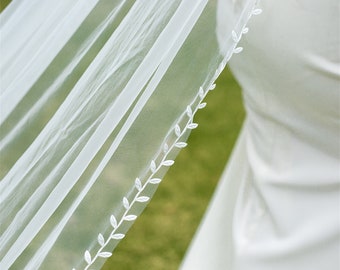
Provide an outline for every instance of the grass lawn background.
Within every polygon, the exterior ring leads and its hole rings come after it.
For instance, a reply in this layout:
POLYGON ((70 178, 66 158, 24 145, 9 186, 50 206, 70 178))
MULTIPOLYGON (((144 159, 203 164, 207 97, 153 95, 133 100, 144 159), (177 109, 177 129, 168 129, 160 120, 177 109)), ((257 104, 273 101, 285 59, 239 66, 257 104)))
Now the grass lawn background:
POLYGON ((190 134, 188 146, 180 152, 173 165, 166 175, 153 198, 143 213, 137 220, 128 233, 115 250, 111 258, 107 260, 103 270, 169 270, 178 269, 180 263, 202 217, 228 159, 242 124, 244 112, 241 102, 241 91, 227 68, 217 81, 217 87, 209 93, 205 101, 208 103, 207 107, 196 114, 195 120, 200 126, 190 134))

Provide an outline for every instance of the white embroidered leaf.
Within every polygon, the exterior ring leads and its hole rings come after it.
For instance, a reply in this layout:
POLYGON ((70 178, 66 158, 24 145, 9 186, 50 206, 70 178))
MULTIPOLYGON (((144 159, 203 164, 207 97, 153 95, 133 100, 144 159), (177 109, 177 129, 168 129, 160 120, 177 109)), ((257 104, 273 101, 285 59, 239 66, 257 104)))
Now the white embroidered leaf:
POLYGON ((183 148, 187 146, 187 143, 183 142, 177 142, 175 145, 175 147, 179 148, 183 148))
POLYGON ((234 42, 238 42, 239 40, 239 39, 235 31, 233 29, 232 34, 232 38, 234 42))
POLYGON ((119 234, 114 234, 110 237, 113 239, 119 240, 124 238, 125 236, 126 235, 122 234, 117 233, 119 234))
POLYGON ((138 191, 141 191, 142 189, 142 184, 139 178, 136 178, 135 182, 135 186, 138 191))
POLYGON ((162 181, 161 180, 160 178, 153 178, 149 180, 149 183, 154 184, 158 184, 162 181))
POLYGON ((128 200, 125 196, 123 199, 123 205, 125 209, 129 209, 129 207, 130 205, 128 200))
POLYGON ((204 91, 202 87, 200 87, 199 90, 199 97, 202 99, 204 96, 204 91))
POLYGON ((243 48, 242 47, 238 47, 234 49, 233 52, 233 53, 237 54, 243 51, 243 48))
POLYGON ((124 217, 124 220, 131 221, 135 220, 137 217, 136 215, 128 215, 124 217))
POLYGON ((175 133, 178 138, 181 134, 181 130, 178 124, 176 124, 175 129, 175 133))
POLYGON ((196 123, 190 123, 192 124, 188 124, 187 128, 189 129, 193 129, 197 128, 198 124, 196 123))
POLYGON ((198 109, 202 109, 206 107, 207 104, 208 103, 204 102, 198 105, 198 109))
POLYGON ((169 147, 167 143, 165 143, 163 147, 163 152, 166 153, 168 152, 169 148, 169 147))
POLYGON ((154 160, 152 160, 150 165, 150 169, 153 174, 156 170, 156 164, 154 160))
POLYGON ((100 246, 103 246, 105 242, 103 235, 100 233, 99 232, 98 237, 97 239, 100 246))
POLYGON ((259 8, 254 10, 253 9, 252 14, 257 15, 261 14, 262 13, 262 9, 259 8))
POLYGON ((214 90, 216 86, 216 84, 212 84, 209 88, 209 90, 214 90))
POLYGON ((110 220, 110 222, 112 226, 114 229, 117 228, 117 221, 114 215, 111 215, 110 220))
POLYGON ((86 250, 84 256, 84 258, 87 264, 91 264, 92 261, 90 253, 88 250, 86 250))
POLYGON ((100 257, 104 258, 108 258, 112 256, 112 253, 110 252, 101 252, 97 255, 100 257))
POLYGON ((173 160, 166 160, 162 162, 162 165, 165 166, 171 166, 175 163, 174 162, 173 160))
POLYGON ((246 28, 243 28, 242 32, 243 34, 247 34, 249 32, 249 28, 248 27, 244 27, 246 28))
POLYGON ((186 111, 187 114, 189 118, 191 118, 193 114, 192 111, 191 107, 189 106, 187 106, 186 111))
POLYGON ((146 196, 141 196, 135 199, 137 200, 135 201, 140 202, 147 202, 150 198, 146 196))

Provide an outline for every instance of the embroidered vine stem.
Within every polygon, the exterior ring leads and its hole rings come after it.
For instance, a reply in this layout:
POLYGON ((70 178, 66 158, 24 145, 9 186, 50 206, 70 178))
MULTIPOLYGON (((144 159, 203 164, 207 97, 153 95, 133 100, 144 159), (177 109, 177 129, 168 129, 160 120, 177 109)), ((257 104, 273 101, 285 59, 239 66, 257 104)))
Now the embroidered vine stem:
MULTIPOLYGON (((125 210, 118 223, 114 215, 110 215, 110 223, 113 228, 108 238, 105 240, 104 236, 99 232, 97 239, 100 247, 92 258, 89 250, 86 250, 84 254, 84 258, 87 264, 84 270, 88 270, 89 268, 99 257, 104 258, 110 257, 113 254, 104 250, 112 239, 115 240, 120 240, 124 238, 126 234, 118 233, 116 232, 125 221, 135 221, 138 215, 129 214, 129 212, 137 202, 144 203, 150 200, 150 197, 141 195, 149 184, 159 184, 162 180, 159 178, 154 177, 161 167, 169 167, 173 165, 174 161, 166 158, 174 148, 183 148, 187 146, 187 143, 180 141, 187 131, 197 128, 198 124, 193 122, 193 118, 197 111, 204 108, 208 103, 203 102, 208 92, 212 90, 216 87, 215 81, 218 77, 225 67, 232 54, 242 53, 243 47, 236 47, 243 34, 248 33, 248 29, 245 25, 238 36, 234 29, 231 33, 231 37, 234 42, 234 46, 228 53, 218 67, 210 83, 209 83, 206 91, 204 91, 203 87, 200 87, 198 92, 182 114, 171 131, 166 137, 166 140, 172 132, 175 132, 176 137, 174 141, 170 146, 165 142, 163 146, 163 156, 157 166, 155 159, 152 160, 149 168, 151 173, 143 185, 139 178, 135 179, 134 189, 135 187, 137 191, 131 203, 125 196, 122 202, 125 210), (187 115, 188 119, 184 122, 185 126, 181 129, 180 124, 187 115), (198 104, 195 107, 194 104, 198 104)), ((254 7, 249 16, 261 14, 262 10, 254 7)), ((159 157, 160 153, 155 156, 159 157)))
POLYGON ((123 205, 125 210, 119 222, 116 219, 112 214, 110 218, 110 222, 113 229, 106 241, 104 240, 104 236, 101 234, 98 235, 98 242, 101 246, 94 257, 92 259, 90 252, 87 250, 84 255, 84 258, 88 265, 83 270, 88 270, 91 265, 95 262, 98 257, 106 258, 110 257, 113 253, 103 251, 109 243, 111 239, 120 240, 126 236, 120 233, 116 233, 117 229, 122 225, 124 221, 133 221, 138 217, 135 215, 128 214, 134 204, 137 202, 143 203, 149 201, 149 196, 140 196, 148 184, 159 184, 162 180, 153 176, 159 171, 162 166, 172 166, 175 162, 172 160, 166 159, 168 155, 175 147, 180 148, 184 148, 187 144, 187 143, 179 141, 187 131, 189 129, 195 129, 198 125, 197 123, 193 123, 193 117, 198 110, 205 107, 207 103, 201 103, 209 91, 214 89, 216 85, 212 83, 210 86, 208 91, 204 92, 202 86, 194 99, 194 100, 187 108, 185 112, 181 115, 180 120, 186 115, 189 116, 185 126, 181 132, 179 124, 175 125, 174 131, 177 137, 174 142, 169 148, 165 142, 166 148, 165 146, 166 151, 158 166, 153 159, 150 165, 151 174, 142 186, 141 179, 136 178, 135 182, 135 186, 138 191, 130 203, 126 197, 123 198, 123 205), (192 111, 191 107, 193 102, 199 98, 198 106, 192 111))

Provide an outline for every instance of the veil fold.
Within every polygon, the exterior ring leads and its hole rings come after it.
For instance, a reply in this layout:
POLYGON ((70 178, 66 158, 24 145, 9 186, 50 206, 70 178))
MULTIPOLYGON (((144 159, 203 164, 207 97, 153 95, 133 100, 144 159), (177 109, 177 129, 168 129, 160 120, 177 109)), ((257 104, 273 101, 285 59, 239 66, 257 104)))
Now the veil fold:
POLYGON ((0 269, 99 269, 151 198, 167 169, 172 165, 179 150, 186 146, 186 140, 191 130, 198 127, 193 118, 196 111, 205 107, 204 96, 215 87, 214 82, 232 55, 241 51, 237 44, 243 34, 247 32, 246 23, 253 14, 259 13, 255 0, 210 1, 206 0, 129 0, 25 1, 15 0, 0 14, 1 61, 0 156, 1 160, 0 203, 0 269), (223 29, 217 25, 217 16, 223 17, 223 29), (224 5, 223 10, 228 10, 227 14, 219 12, 219 5, 224 5))

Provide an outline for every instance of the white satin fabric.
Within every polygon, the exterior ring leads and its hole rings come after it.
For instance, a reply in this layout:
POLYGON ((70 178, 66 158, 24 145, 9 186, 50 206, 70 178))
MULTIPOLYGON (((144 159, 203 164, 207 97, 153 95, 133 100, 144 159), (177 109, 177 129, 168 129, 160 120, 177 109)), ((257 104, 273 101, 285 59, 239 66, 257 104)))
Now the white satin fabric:
POLYGON ((301 0, 273 1, 263 0, 260 5, 264 12, 249 23, 250 32, 241 42, 244 47, 243 53, 233 58, 231 68, 244 90, 244 101, 247 113, 247 118, 237 146, 201 225, 182 265, 181 270, 217 269, 240 270, 331 270, 340 269, 340 120, 340 79, 339 26, 340 4, 338 0, 313 1, 301 0))

